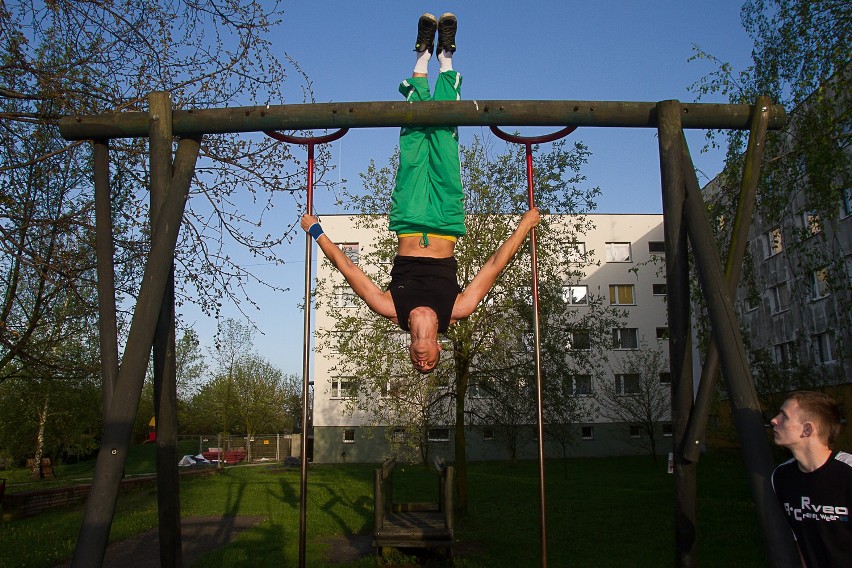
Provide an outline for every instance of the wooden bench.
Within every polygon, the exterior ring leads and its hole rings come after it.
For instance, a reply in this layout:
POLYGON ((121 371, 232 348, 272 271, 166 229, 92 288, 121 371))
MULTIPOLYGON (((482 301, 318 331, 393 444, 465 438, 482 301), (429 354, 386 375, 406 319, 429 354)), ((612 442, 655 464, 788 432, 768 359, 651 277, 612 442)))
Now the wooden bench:
POLYGON ((451 557, 454 540, 453 492, 453 468, 435 460, 438 471, 438 503, 394 503, 393 498, 393 470, 396 464, 396 459, 388 459, 375 473, 374 503, 375 509, 375 526, 372 545, 378 555, 382 556, 385 548, 438 548, 446 551, 447 556, 451 557))

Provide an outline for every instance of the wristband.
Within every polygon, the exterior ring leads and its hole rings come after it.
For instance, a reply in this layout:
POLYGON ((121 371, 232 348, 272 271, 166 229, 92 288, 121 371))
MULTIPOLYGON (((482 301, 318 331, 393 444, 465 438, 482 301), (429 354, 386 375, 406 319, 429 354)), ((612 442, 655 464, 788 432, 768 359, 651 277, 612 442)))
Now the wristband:
POLYGON ((316 241, 324 232, 322 228, 319 223, 314 223, 308 228, 308 232, 316 241))

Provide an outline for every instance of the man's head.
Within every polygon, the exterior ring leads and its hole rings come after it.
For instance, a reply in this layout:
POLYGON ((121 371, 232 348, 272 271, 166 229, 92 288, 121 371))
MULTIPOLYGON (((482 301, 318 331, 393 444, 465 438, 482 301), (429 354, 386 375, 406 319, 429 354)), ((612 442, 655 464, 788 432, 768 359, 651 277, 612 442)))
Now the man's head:
POLYGON ((426 307, 418 307, 411 310, 408 321, 411 341, 409 347, 410 357, 413 365, 420 373, 429 373, 436 367, 442 349, 438 340, 438 320, 437 315, 433 309, 426 307))
POLYGON ((786 447, 793 447, 809 441, 817 441, 826 447, 831 448, 840 431, 841 425, 841 417, 838 405, 832 398, 823 393, 812 391, 797 391, 790 395, 782 405, 780 412, 771 422, 773 428, 775 444, 786 447))

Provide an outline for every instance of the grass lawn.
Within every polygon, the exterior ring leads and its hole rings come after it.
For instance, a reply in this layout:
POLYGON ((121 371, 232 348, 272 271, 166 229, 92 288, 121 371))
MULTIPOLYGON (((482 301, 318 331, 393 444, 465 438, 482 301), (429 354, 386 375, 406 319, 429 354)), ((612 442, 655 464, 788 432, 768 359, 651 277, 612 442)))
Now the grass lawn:
MULTIPOLYGON (((655 464, 647 457, 554 460, 547 463, 548 537, 548 566, 674 566, 672 479, 662 458, 655 464)), ((220 475, 184 478, 181 482, 181 504, 183 517, 215 515, 264 515, 267 521, 243 533, 232 543, 203 557, 194 567, 297 565, 299 528, 299 470, 264 465, 228 467, 220 475)), ((472 463, 469 468, 470 510, 457 516, 458 553, 455 565, 473 568, 540 566, 538 483, 538 462, 500 463, 472 463)), ((766 566, 760 534, 739 453, 714 452, 703 456, 699 465, 698 541, 701 566, 766 566)), ((372 465, 347 464, 338 466, 312 465, 309 470, 307 559, 310 566, 323 566, 330 538, 372 532, 372 465)), ((71 557, 82 517, 81 506, 0 524, 0 566, 50 567, 71 557)), ((120 540, 157 526, 156 493, 153 487, 120 495, 110 540, 120 540)), ((395 492, 397 500, 434 501, 437 483, 434 471, 411 465, 396 467, 395 492)), ((136 448, 127 472, 153 464, 153 446, 136 448)), ((345 565, 352 568, 376 565, 371 557, 345 565)), ((86 475, 84 463, 73 475, 86 475)), ((60 469, 58 475, 66 479, 67 472, 60 469)), ((437 559, 429 563, 438 566, 444 561, 437 559)))

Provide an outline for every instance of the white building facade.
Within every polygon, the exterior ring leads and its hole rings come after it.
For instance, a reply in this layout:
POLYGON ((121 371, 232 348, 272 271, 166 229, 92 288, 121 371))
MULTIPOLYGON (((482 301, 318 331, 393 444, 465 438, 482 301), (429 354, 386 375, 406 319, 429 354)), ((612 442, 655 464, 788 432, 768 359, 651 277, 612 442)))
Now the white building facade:
MULTIPOLYGON (((585 310, 590 296, 598 296, 625 313, 618 329, 612 329, 613 344, 607 355, 614 361, 643 345, 659 349, 665 358, 667 372, 668 348, 665 272, 662 215, 598 214, 586 216, 594 227, 571 243, 572 250, 586 257, 582 279, 564 287, 571 309, 585 310)), ((331 341, 316 342, 314 351, 313 436, 313 460, 318 463, 357 462, 379 462, 390 454, 382 424, 372 424, 349 395, 346 378, 337 375, 334 370, 338 354, 331 341)), ((599 411, 586 422, 574 424, 576 435, 569 451, 570 456, 595 456, 647 452, 636 425, 616 421, 599 411)), ((367 308, 320 252, 317 264, 317 282, 325 282, 326 298, 318 302, 315 319, 316 334, 334 330, 336 321, 367 308)), ((326 233, 355 260, 372 250, 378 239, 390 236, 360 226, 358 216, 324 215, 321 220, 326 233)), ((466 456, 468 460, 505 459, 510 455, 496 439, 488 424, 466 426, 466 456)), ((430 453, 453 459, 453 423, 449 416, 446 424, 438 425, 429 432, 430 453)), ((635 376, 608 371, 586 385, 574 385, 574 392, 580 397, 591 395, 601 387, 595 381, 612 381, 619 392, 631 393, 635 376)), ((517 449, 516 458, 535 458, 537 453, 534 424, 529 424, 523 442, 517 449)), ((669 415, 667 411, 658 424, 658 452, 669 452, 671 445, 669 415)), ((370 275, 383 290, 388 282, 389 263, 370 275)), ((668 394, 670 378, 666 371, 659 374, 660 387, 668 394)), ((546 453, 553 456, 562 456, 562 450, 549 444, 545 435, 546 453)), ((387 341, 397 349, 407 335, 398 334, 387 341)), ((468 397, 477 396, 474 388, 468 392, 468 397)))

